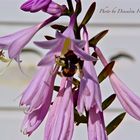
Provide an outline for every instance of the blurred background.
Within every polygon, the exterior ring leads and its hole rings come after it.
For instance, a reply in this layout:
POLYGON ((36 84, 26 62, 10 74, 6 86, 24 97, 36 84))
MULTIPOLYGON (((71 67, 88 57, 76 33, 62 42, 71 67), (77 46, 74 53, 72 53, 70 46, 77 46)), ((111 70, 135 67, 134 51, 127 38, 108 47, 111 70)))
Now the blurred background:
MULTIPOLYGON (((139 76, 140 68, 140 5, 140 1, 136 0, 130 1, 126 0, 120 1, 122 0, 97 0, 97 5, 96 10, 93 17, 88 25, 88 30, 90 34, 90 38, 94 36, 103 30, 109 29, 108 34, 98 43, 98 47, 102 50, 108 60, 113 57, 121 53, 129 54, 133 59, 122 57, 116 60, 116 64, 114 70, 117 74, 136 94, 140 96, 139 76)), ((0 75, 0 133, 1 139, 6 140, 12 140, 10 139, 19 140, 34 140, 43 139, 44 131, 45 119, 41 126, 29 137, 23 135, 20 131, 20 127, 24 114, 22 110, 19 106, 19 102, 22 91, 25 89, 35 72, 37 68, 35 66, 40 60, 41 56, 35 53, 23 53, 21 57, 22 57, 22 67, 25 72, 28 76, 23 75, 20 71, 16 63, 12 62, 10 66, 6 70, 3 74, 0 75)), ((40 12, 34 14, 30 13, 26 13, 20 10, 20 5, 26 1, 22 0, 1 0, 0 9, 0 36, 3 36, 31 26, 36 24, 48 18, 48 16, 46 13, 40 12)), ((119 127, 113 133, 109 135, 109 140, 128 139, 126 140, 138 139, 140 135, 139 133, 140 127, 140 123, 128 115, 126 115, 125 119, 119 127)), ((117 100, 105 111, 105 119, 107 124, 114 118, 123 111, 122 107, 117 100)), ((34 40, 44 40, 44 35, 50 35, 54 36, 55 31, 47 26, 43 29, 37 33, 31 42, 27 46, 30 48, 36 48, 32 41, 34 40)), ((80 125, 79 127, 75 127, 75 131, 74 133, 73 140, 87 140, 86 125, 80 125)), ((114 92, 113 91, 107 79, 101 84, 103 99, 104 99, 114 92)), ((84 11, 79 18, 79 22, 83 18, 84 14, 93 0, 88 0, 83 2, 83 7, 84 11)), ((60 23, 65 25, 69 24, 65 17, 59 19, 56 23, 60 23)), ((97 65, 97 73, 101 72, 102 66, 99 62, 97 65)), ((1 73, 6 65, 1 62, 0 61, 0 71, 1 73)), ((65 3, 65 0, 55 0, 60 3, 65 3)), ((42 50, 37 50, 42 53, 42 50)))

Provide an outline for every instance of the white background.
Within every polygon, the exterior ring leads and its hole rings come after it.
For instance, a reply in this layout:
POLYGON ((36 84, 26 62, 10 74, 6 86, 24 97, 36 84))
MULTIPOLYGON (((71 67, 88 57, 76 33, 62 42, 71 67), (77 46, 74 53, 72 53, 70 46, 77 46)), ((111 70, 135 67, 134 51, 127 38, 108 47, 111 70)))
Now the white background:
MULTIPOLYGON (((120 52, 130 53, 135 59, 135 61, 131 61, 127 59, 123 58, 117 61, 114 69, 119 76, 136 94, 140 96, 139 78, 140 64, 140 54, 139 56, 140 48, 140 13, 137 11, 140 7, 140 1, 136 0, 130 1, 126 0, 120 1, 122 0, 97 0, 97 7, 95 13, 88 26, 88 29, 90 33, 90 37, 94 36, 102 30, 109 29, 109 32, 105 38, 101 40, 98 45, 102 50, 105 54, 108 59, 112 56, 120 52), (117 12, 119 9, 134 11, 134 13, 121 13, 117 12), (107 9, 111 11, 115 8, 116 13, 109 12, 110 13, 105 13, 101 12, 101 9, 107 9)), ((22 121, 24 114, 18 106, 20 95, 25 87, 27 86, 33 74, 36 70, 34 66, 39 61, 40 57, 33 54, 22 55, 23 62, 22 66, 25 71, 30 75, 30 77, 24 76, 19 70, 16 64, 12 63, 9 68, 6 70, 5 74, 0 76, 0 140, 12 140, 10 139, 19 140, 34 140, 43 139, 43 128, 45 124, 44 122, 40 128, 29 137, 23 135, 20 131, 20 125, 22 121)), ((20 10, 19 7, 24 1, 22 0, 1 0, 0 9, 0 36, 2 36, 16 31, 33 25, 37 23, 42 21, 49 16, 42 12, 35 14, 26 13, 20 10)), ((115 132, 114 132, 109 136, 109 140, 119 140, 127 139, 125 140, 139 139, 140 122, 137 121, 128 115, 127 115, 124 121, 115 132)), ((113 118, 118 114, 123 111, 121 107, 117 101, 105 112, 106 124, 113 118)), ((76 128, 74 133, 73 140, 87 140, 86 128, 83 124, 80 128, 76 128)), ((46 27, 38 33, 32 40, 42 40, 44 39, 43 35, 45 34, 54 35, 54 31, 47 27, 46 27)), ((107 80, 101 84, 102 89, 103 97, 104 98, 108 96, 113 92, 110 85, 108 89, 108 82, 107 80)), ((92 0, 83 1, 83 5, 85 12, 92 0)), ((65 17, 58 20, 59 23, 67 24, 65 17)), ((101 69, 100 63, 97 69, 97 73, 99 73, 101 69)), ((82 13, 78 21, 80 21, 84 14, 82 13)), ((32 46, 34 47, 32 43, 29 43, 28 46, 32 46)), ((61 1, 57 0, 57 1, 65 3, 65 0, 61 1)), ((3 66, 1 63, 1 70, 3 66)))

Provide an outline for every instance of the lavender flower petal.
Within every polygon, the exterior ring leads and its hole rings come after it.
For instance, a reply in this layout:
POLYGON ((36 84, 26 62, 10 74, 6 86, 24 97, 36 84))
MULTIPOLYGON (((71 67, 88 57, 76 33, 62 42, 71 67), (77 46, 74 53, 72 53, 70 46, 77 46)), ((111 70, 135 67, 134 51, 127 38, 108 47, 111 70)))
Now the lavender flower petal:
POLYGON ((30 103, 33 98, 36 94, 40 87, 40 85, 42 85, 47 78, 48 80, 50 73, 50 72, 52 68, 52 66, 48 66, 50 67, 43 67, 39 68, 38 72, 37 73, 32 80, 29 85, 22 94, 22 97, 20 101, 20 105, 24 105, 25 104, 26 106, 30 105, 30 103))
POLYGON ((96 104, 97 104, 100 111, 102 110, 101 105, 101 93, 97 77, 94 67, 92 63, 93 62, 88 61, 84 61, 83 72, 83 77, 81 79, 80 87, 79 92, 77 104, 77 108, 79 113, 82 114, 84 110, 85 107, 87 111, 96 104))
POLYGON ((17 55, 21 50, 30 40, 38 30, 40 26, 40 23, 39 25, 28 28, 17 32, 13 34, 7 35, 9 36, 0 37, 0 49, 8 49, 9 57, 12 58, 16 58, 17 55))
POLYGON ((22 129, 24 134, 26 134, 30 135, 41 123, 44 119, 46 115, 51 104, 54 82, 58 70, 57 66, 54 70, 54 72, 52 75, 47 73, 47 71, 44 71, 48 74, 46 75, 43 71, 47 69, 41 68, 41 70, 45 76, 45 78, 44 76, 41 82, 40 79, 40 71, 38 77, 35 77, 35 81, 32 81, 30 85, 24 93, 24 95, 21 102, 23 104, 28 105, 28 109, 26 113, 26 115, 22 124, 22 129), (32 88, 34 90, 30 92, 29 92, 32 88), (25 96, 28 95, 29 93, 29 96, 25 96), (47 79, 46 77, 47 75, 47 79), (38 79, 39 78, 39 81, 38 79), (34 86, 36 87, 33 87, 34 86))
POLYGON ((73 105, 72 88, 72 84, 71 80, 66 81, 66 80, 65 76, 62 80, 60 88, 58 95, 55 100, 49 113, 47 122, 45 130, 45 135, 44 140, 54 140, 63 139, 63 138, 67 140, 71 140, 72 135, 73 131, 73 123, 74 125, 73 118, 73 105), (65 86, 66 83, 66 88, 65 86), (53 115, 56 114, 58 115, 53 115))
POLYGON ((61 40, 56 38, 56 39, 51 40, 47 41, 34 41, 34 45, 35 44, 39 47, 43 48, 44 49, 52 49, 57 47, 61 42, 61 40))
MULTIPOLYGON (((94 61, 97 59, 84 52, 81 48, 83 48, 83 47, 80 46, 82 45, 86 44, 82 42, 84 41, 79 42, 81 41, 76 41, 76 45, 75 43, 74 45, 75 41, 74 41, 63 36, 61 37, 63 38, 59 38, 49 41, 44 41, 34 42, 36 45, 42 48, 47 48, 45 49, 52 48, 39 63, 38 65, 46 65, 51 63, 55 61, 55 56, 61 56, 62 50, 62 49, 66 47, 70 49, 68 50, 73 50, 75 54, 81 58, 81 59, 89 61, 94 61), (67 45, 69 46, 65 46, 65 43, 68 39, 69 43, 67 45), (77 44, 78 42, 79 44, 79 45, 77 44), (81 47, 79 48, 78 48, 79 46, 81 47)), ((64 55, 63 53, 62 55, 64 55)))
POLYGON ((108 139, 107 136, 106 132, 105 127, 103 116, 103 112, 97 111, 98 109, 97 110, 96 106, 95 106, 89 110, 88 126, 88 140, 106 140, 108 139))
POLYGON ((60 5, 52 1, 53 2, 48 3, 50 4, 42 8, 42 12, 43 11, 50 14, 55 16, 59 16, 67 10, 65 9, 67 9, 65 5, 60 5))
POLYGON ((57 18, 51 17, 49 18, 43 22, 35 26, 25 29, 22 30, 12 34, 6 36, 0 37, 0 49, 8 49, 9 56, 11 59, 20 60, 19 58, 21 51, 25 46, 32 38, 38 30, 39 30, 49 23, 56 19, 57 18))
POLYGON ((28 1, 24 3, 21 7, 22 10, 25 11, 36 12, 49 5, 49 3, 53 0, 28 0, 28 1))
POLYGON ((132 92, 121 80, 117 77, 115 73, 112 73, 110 76, 110 81, 115 92, 119 100, 126 112, 136 119, 139 120, 140 120, 140 97, 139 97, 132 92))
POLYGON ((74 27, 76 19, 76 15, 74 14, 73 14, 70 19, 69 26, 68 27, 63 33, 64 36, 72 39, 75 39, 74 31, 74 27))
MULTIPOLYGON (((140 97, 139 97, 132 92, 117 76, 113 71, 112 72, 109 77, 112 87, 114 90, 120 102, 127 113, 133 117, 138 120, 140 120, 140 97)), ((104 56, 100 50, 100 49, 96 47, 95 50, 101 61, 104 66, 106 66, 108 63, 104 56)))
MULTIPOLYGON (((97 104, 99 110, 102 111, 101 103, 102 105, 101 98, 101 93, 99 84, 96 72, 93 64, 92 61, 84 61, 83 67, 83 71, 82 71, 83 73, 81 77, 80 87, 79 92, 77 104, 77 109, 80 115, 81 114, 82 114, 85 108, 88 112, 92 106, 93 107, 97 104)), ((85 44, 84 49, 87 54, 89 54, 88 36, 88 34, 86 30, 86 28, 84 28, 83 35, 83 37, 86 43, 85 44)))
POLYGON ((79 47, 75 45, 76 44, 72 44, 73 42, 71 43, 72 45, 71 44, 71 48, 76 55, 80 58, 87 61, 96 61, 97 59, 96 58, 91 56, 87 53, 81 49, 77 48, 79 47))
POLYGON ((47 102, 43 102, 45 103, 38 109, 28 113, 25 115, 21 128, 21 129, 23 132, 25 134, 29 136, 31 135, 33 131, 37 129, 40 124, 41 124, 45 117, 48 111, 50 104, 51 104, 52 94, 49 94, 49 96, 47 96, 47 102))
POLYGON ((23 94, 23 96, 21 100, 21 103, 26 105, 29 106, 28 112, 32 112, 34 110, 38 109, 45 101, 48 95, 48 94, 52 94, 53 92, 53 88, 54 82, 58 69, 58 67, 55 67, 53 71, 53 66, 49 67, 47 68, 49 69, 46 69, 42 67, 41 69, 47 70, 45 71, 44 72, 42 78, 41 75, 36 76, 34 81, 31 82, 29 86, 25 91, 23 94))

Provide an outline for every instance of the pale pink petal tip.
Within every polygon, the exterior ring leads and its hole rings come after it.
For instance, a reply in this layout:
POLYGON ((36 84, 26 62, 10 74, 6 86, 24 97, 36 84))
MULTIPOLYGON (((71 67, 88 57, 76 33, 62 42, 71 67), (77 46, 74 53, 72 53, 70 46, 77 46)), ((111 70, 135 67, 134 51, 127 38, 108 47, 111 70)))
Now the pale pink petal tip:
POLYGON ((115 92, 120 102, 127 113, 133 117, 138 120, 140 120, 140 97, 139 97, 128 88, 115 74, 116 73, 112 73, 110 76, 110 81, 115 92))

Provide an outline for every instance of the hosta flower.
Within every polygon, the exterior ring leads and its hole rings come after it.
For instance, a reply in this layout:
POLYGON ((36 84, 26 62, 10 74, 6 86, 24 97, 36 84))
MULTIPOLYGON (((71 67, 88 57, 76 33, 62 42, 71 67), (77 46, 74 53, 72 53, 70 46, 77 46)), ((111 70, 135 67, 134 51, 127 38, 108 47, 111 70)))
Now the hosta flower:
POLYGON ((36 76, 33 79, 26 90, 23 93, 23 95, 20 102, 20 105, 24 105, 28 107, 27 108, 26 114, 24 120, 22 124, 22 130, 24 134, 30 135, 41 123, 45 117, 51 104, 52 97, 53 93, 53 88, 55 79, 58 69, 58 67, 56 67, 55 66, 54 71, 52 66, 47 66, 49 67, 41 67, 38 72, 36 76))
POLYGON ((36 33, 38 31, 43 27, 49 23, 56 19, 57 18, 52 17, 43 22, 35 26, 25 29, 22 30, 12 34, 10 34, 6 36, 0 37, 0 49, 8 50, 9 57, 12 59, 17 59, 15 60, 19 61, 19 56, 22 50, 25 46, 32 38, 36 33))
POLYGON ((63 77, 61 83, 59 92, 55 100, 54 101, 49 113, 48 116, 46 125, 45 130, 44 140, 71 140, 73 132, 74 126, 74 115, 73 100, 72 87, 72 83, 71 78, 67 78, 63 77))
POLYGON ((68 38, 65 36, 64 36, 58 32, 56 34, 56 39, 50 41, 46 41, 34 42, 36 45, 42 48, 47 49, 51 47, 52 48, 51 51, 48 52, 45 56, 40 62, 39 65, 46 65, 52 63, 50 64, 54 64, 56 59, 56 57, 60 56, 64 54, 64 52, 67 52, 68 50, 72 50, 76 55, 82 59, 89 61, 95 60, 95 59, 83 51, 81 48, 83 48, 84 44, 84 42, 83 41, 75 40, 68 38))
POLYGON ((91 61, 84 61, 83 70, 82 68, 83 75, 81 79, 81 80, 80 86, 78 99, 77 106, 78 111, 80 114, 84 111, 85 107, 87 111, 96 104, 98 105, 98 109, 101 111, 102 110, 101 107, 101 93, 97 77, 93 64, 91 61))
MULTIPOLYGON (((82 73, 81 79, 79 91, 79 93, 77 105, 78 112, 81 113, 83 112, 86 107, 87 112, 90 108, 97 104, 99 110, 102 111, 101 106, 101 93, 98 80, 96 72, 92 61, 86 61, 85 59, 82 70, 83 74, 82 73)), ((85 53, 86 51, 89 55, 88 37, 88 35, 86 31, 84 31, 84 35, 83 35, 86 42, 85 47, 85 53)))
MULTIPOLYGON (((101 97, 101 93, 99 84, 96 72, 94 67, 93 62, 85 60, 83 66, 83 75, 81 78, 79 93, 78 98, 77 105, 77 109, 80 114, 82 114, 85 108, 87 112, 88 110, 88 139, 91 140, 107 140, 106 132, 105 127, 103 115, 101 104, 102 104, 101 97)), ((86 28, 84 28, 84 32, 83 36, 85 41, 86 41, 85 48, 84 48, 87 53, 89 53, 88 38, 88 34, 86 30, 86 28)))
POLYGON ((108 140, 107 135, 105 131, 105 127, 103 115, 103 112, 100 112, 96 106, 95 106, 89 110, 88 125, 88 140, 107 140, 107 138, 108 140))
POLYGON ((51 0, 28 0, 28 1, 24 3, 21 7, 22 10, 25 11, 33 12, 37 12, 41 10, 45 12, 55 16, 59 16, 64 13, 66 9, 67 9, 65 5, 60 5, 56 3, 51 0))
POLYGON ((139 97, 135 94, 134 94, 132 90, 131 90, 119 79, 115 73, 112 73, 110 76, 110 81, 114 90, 117 95, 118 98, 126 112, 136 119, 139 120, 140 120, 140 97, 139 97))
POLYGON ((45 7, 46 7, 50 4, 52 0, 28 0, 28 1, 24 3, 21 7, 22 10, 27 11, 36 12, 40 10, 45 7))
POLYGON ((40 23, 39 25, 29 28, 22 30, 13 34, 11 34, 7 36, 1 37, 0 40, 0 48, 3 49, 8 49, 9 56, 12 60, 12 58, 17 58, 21 52, 22 49, 30 40, 38 30, 40 27, 40 23))
POLYGON ((37 74, 35 76, 32 80, 29 85, 22 94, 22 97, 20 101, 20 105, 26 105, 28 108, 27 112, 31 112, 39 108, 45 99, 45 97, 48 93, 49 88, 50 89, 53 89, 53 85, 54 84, 50 85, 51 82, 54 82, 55 77, 57 73, 57 68, 58 70, 57 66, 53 71, 53 66, 49 65, 51 66, 44 67, 40 67, 37 74), (42 92, 47 92, 43 94, 42 92), (48 88, 47 90, 45 89, 48 88))
POLYGON ((72 16, 71 19, 70 23, 67 29, 62 34, 58 32, 56 32, 56 39, 55 39, 48 41, 42 41, 34 42, 36 45, 42 48, 47 49, 51 49, 46 55, 40 62, 39 65, 46 65, 52 63, 50 64, 54 64, 56 59, 56 57, 63 55, 70 50, 71 50, 80 58, 84 60, 91 61, 97 60, 88 54, 84 51, 82 50, 84 47, 85 41, 83 41, 75 39, 74 34, 73 28, 74 26, 75 20, 75 16, 72 16))
MULTIPOLYGON (((139 97, 130 90, 117 76, 113 71, 112 72, 109 76, 109 77, 112 87, 114 90, 120 102, 127 113, 133 117, 138 120, 140 120, 140 97, 139 97)), ((95 50, 100 59, 104 66, 106 66, 108 64, 102 53, 99 48, 96 47, 95 50)))
MULTIPOLYGON (((23 92, 22 97, 20 103, 21 105, 25 105, 27 108, 25 118, 22 125, 22 129, 24 133, 30 135, 40 124, 43 120, 47 113, 51 102, 53 91, 54 81, 60 65, 56 65, 56 57, 58 57, 65 52, 71 50, 81 59, 91 61, 95 59, 89 55, 82 50, 83 46, 84 46, 85 42, 79 40, 75 40, 74 37, 73 28, 72 24, 74 24, 73 21, 73 17, 71 23, 70 21, 70 25, 63 34, 61 34, 57 32, 56 37, 56 39, 48 41, 40 42, 35 42, 35 45, 36 44, 43 48, 47 48, 51 50, 46 54, 46 56, 40 61, 39 65, 41 65, 37 74, 33 79, 25 91, 23 92), (68 31, 73 34, 68 35, 68 31), (67 38, 70 37, 72 38, 67 38)), ((54 115, 54 120, 53 122, 49 121, 47 123, 47 129, 45 135, 46 135, 46 139, 49 137, 54 137, 54 132, 56 132, 56 138, 51 138, 52 140, 56 139, 57 140, 58 137, 66 139, 70 139, 72 135, 72 130, 73 126, 71 122, 73 122, 72 110, 73 102, 73 97, 71 91, 71 78, 68 78, 66 83, 65 86, 61 86, 62 88, 66 87, 65 91, 63 93, 60 89, 58 96, 56 97, 59 98, 64 94, 64 97, 62 97, 61 105, 58 108, 54 105, 58 102, 56 98, 56 100, 53 105, 52 109, 54 112, 54 110, 58 112, 58 110, 59 109, 60 116, 56 113, 58 115, 54 115), (59 119, 58 124, 53 123, 58 119, 59 119), (57 131, 53 129, 58 128, 57 131), (54 109, 56 108, 57 110, 54 109), (65 125, 62 124, 64 123, 65 125)), ((66 79, 66 77, 65 77, 61 79, 66 79)), ((49 114, 52 116, 52 113, 49 114)), ((49 115, 48 118, 49 120, 49 115)))

